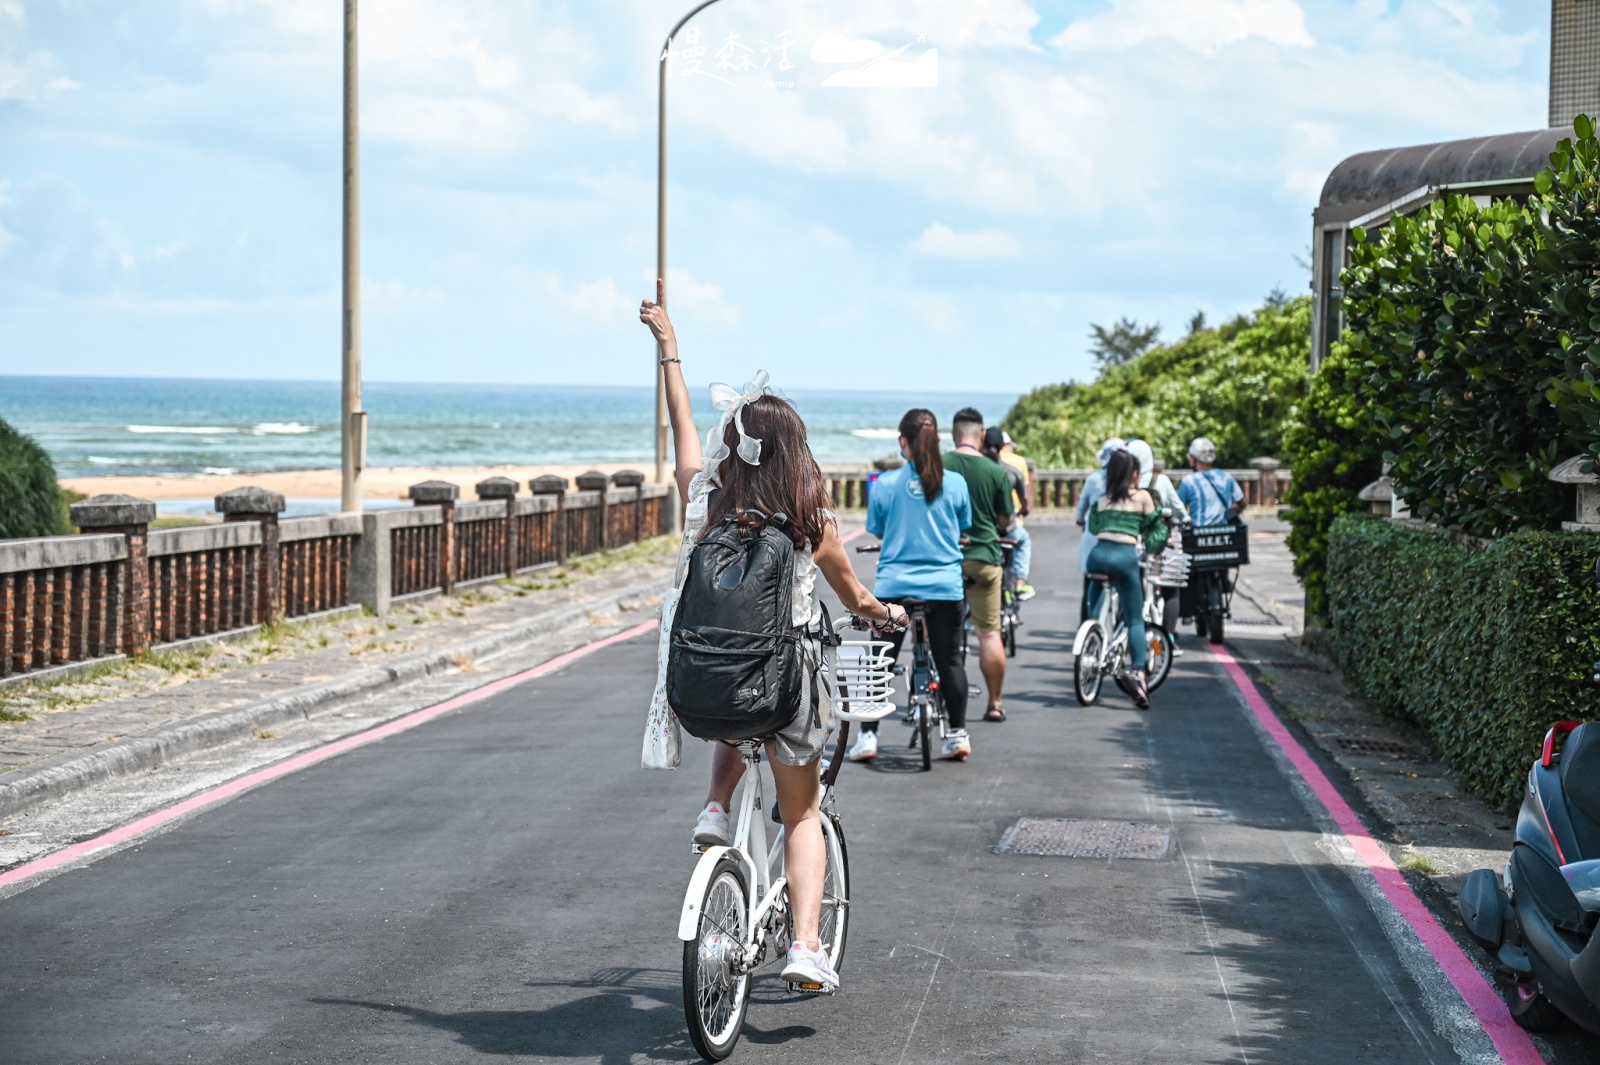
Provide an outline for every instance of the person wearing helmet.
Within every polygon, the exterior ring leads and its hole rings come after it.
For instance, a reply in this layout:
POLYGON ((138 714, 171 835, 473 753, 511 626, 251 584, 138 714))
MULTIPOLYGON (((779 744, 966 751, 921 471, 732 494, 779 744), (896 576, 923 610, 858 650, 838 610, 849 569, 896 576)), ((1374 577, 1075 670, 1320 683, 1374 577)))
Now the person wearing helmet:
POLYGON ((1243 490, 1228 471, 1213 468, 1217 457, 1216 444, 1204 437, 1198 437, 1189 445, 1188 458, 1194 473, 1184 477, 1178 491, 1179 497, 1186 506, 1194 527, 1200 528, 1231 523, 1230 512, 1237 515, 1237 508, 1243 497, 1243 490))
POLYGON ((1125 448, 1125 441, 1120 437, 1106 440, 1097 454, 1099 468, 1086 479, 1080 494, 1076 510, 1076 523, 1082 531, 1078 556, 1078 565, 1083 577, 1083 593, 1080 599, 1080 622, 1089 619, 1090 582, 1087 575, 1090 571, 1088 563, 1089 556, 1097 542, 1097 537, 1087 529, 1087 518, 1090 508, 1106 491, 1106 467, 1112 454, 1125 448))
MULTIPOLYGON (((1190 520, 1188 509, 1170 479, 1160 470, 1161 465, 1155 458, 1150 443, 1136 439, 1128 442, 1127 449, 1138 462, 1138 487, 1150 491, 1159 507, 1171 509, 1173 517, 1171 524, 1187 524, 1190 520)), ((1174 657, 1183 653, 1178 641, 1179 601, 1179 588, 1162 587, 1155 591, 1161 597, 1163 626, 1172 637, 1174 657)))

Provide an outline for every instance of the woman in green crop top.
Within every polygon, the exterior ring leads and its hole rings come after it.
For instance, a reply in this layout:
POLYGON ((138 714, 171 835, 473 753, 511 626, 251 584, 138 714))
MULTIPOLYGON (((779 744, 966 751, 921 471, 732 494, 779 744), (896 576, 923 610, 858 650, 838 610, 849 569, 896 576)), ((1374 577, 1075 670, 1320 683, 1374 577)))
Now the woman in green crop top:
MULTIPOLYGON (((1107 575, 1119 593, 1122 615, 1128 627, 1129 649, 1133 667, 1134 702, 1141 709, 1149 709, 1149 700, 1145 679, 1147 648, 1143 617, 1143 587, 1136 546, 1148 517, 1156 510, 1155 501, 1147 490, 1137 488, 1138 462, 1127 450, 1116 450, 1111 456, 1106 468, 1106 492, 1089 511, 1088 528, 1098 539, 1088 558, 1089 573, 1107 575)), ((1092 617, 1097 611, 1103 590, 1100 581, 1091 581, 1089 609, 1092 617)))

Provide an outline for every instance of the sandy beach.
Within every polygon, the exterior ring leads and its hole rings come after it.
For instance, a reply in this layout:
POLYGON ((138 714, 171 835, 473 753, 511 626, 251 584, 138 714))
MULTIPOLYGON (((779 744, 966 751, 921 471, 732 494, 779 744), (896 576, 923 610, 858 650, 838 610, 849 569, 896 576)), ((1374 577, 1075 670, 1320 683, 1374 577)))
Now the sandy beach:
MULTIPOLYGON (((340 497, 340 472, 337 468, 308 470, 218 475, 168 476, 118 476, 62 479, 63 487, 89 495, 117 493, 155 501, 208 498, 241 486, 258 486, 295 498, 340 497)), ((507 476, 519 482, 522 494, 527 494, 527 481, 543 474, 555 474, 569 478, 593 468, 608 475, 624 469, 636 469, 651 477, 651 464, 604 463, 548 466, 410 467, 369 468, 364 474, 363 493, 368 498, 406 499, 409 486, 427 480, 444 480, 461 486, 461 499, 475 499, 474 484, 491 476, 507 476)))

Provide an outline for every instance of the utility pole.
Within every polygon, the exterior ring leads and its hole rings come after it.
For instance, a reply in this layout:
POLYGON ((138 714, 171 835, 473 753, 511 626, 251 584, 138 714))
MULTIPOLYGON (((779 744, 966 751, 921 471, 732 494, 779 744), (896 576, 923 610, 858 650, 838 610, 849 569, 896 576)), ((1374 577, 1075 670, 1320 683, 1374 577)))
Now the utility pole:
POLYGON ((345 0, 344 25, 343 203, 341 449, 341 511, 358 512, 362 510, 362 476, 366 462, 366 414, 361 408, 359 209, 358 41, 357 32, 357 0, 345 0))
MULTIPOLYGON (((659 58, 658 126, 658 220, 657 233, 658 247, 656 276, 666 282, 667 276, 667 91, 670 57, 674 38, 687 22, 718 0, 704 0, 685 15, 668 33, 659 58)), ((669 424, 665 394, 665 367, 658 363, 663 353, 658 344, 655 361, 655 483, 666 481, 666 459, 669 435, 669 424)), ((661 305, 666 304, 665 286, 661 305)))

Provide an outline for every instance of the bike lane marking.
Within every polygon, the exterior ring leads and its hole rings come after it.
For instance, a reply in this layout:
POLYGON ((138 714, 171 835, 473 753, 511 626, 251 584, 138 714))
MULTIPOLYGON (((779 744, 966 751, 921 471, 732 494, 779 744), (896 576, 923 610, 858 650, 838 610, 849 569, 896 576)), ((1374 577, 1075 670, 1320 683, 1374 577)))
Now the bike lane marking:
POLYGON ((1506 1065, 1544 1065, 1545 1060, 1526 1031, 1515 1024, 1503 999, 1415 893, 1397 866, 1309 754, 1283 724, 1239 662, 1220 646, 1208 648, 1223 666, 1254 717, 1320 803, 1346 843, 1365 867, 1397 914, 1413 932, 1473 1014, 1506 1065))
POLYGON ((574 649, 534 667, 311 750, 204 791, 110 831, 19 866, 0 875, 0 890, 66 865, 88 859, 147 834, 171 822, 308 767, 423 724, 446 713, 480 701, 531 680, 538 679, 598 651, 655 630, 660 623, 654 619, 574 649))

